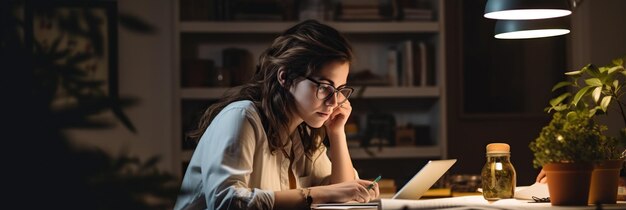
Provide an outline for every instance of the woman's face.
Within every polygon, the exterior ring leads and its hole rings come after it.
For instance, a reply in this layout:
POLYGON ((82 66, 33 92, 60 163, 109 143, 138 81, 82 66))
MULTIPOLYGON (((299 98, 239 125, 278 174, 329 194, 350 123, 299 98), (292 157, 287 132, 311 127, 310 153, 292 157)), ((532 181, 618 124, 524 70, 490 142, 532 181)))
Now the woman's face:
POLYGON ((321 127, 328 118, 335 108, 339 105, 337 100, 336 93, 327 100, 320 99, 315 95, 318 91, 318 85, 316 82, 324 84, 328 84, 336 88, 340 88, 346 85, 347 78, 349 71, 349 62, 334 61, 324 66, 317 74, 313 74, 306 78, 302 78, 302 80, 296 83, 294 87, 289 91, 294 95, 297 112, 294 117, 294 123, 300 124, 303 120, 308 125, 315 128, 321 127))

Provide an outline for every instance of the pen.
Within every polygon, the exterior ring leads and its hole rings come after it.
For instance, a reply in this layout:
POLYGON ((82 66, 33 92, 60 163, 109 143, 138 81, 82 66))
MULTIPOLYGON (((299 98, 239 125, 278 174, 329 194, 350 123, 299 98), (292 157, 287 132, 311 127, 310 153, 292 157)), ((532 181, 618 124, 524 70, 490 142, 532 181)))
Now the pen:
POLYGON ((373 188, 375 183, 376 183, 381 179, 381 175, 379 175, 373 182, 373 183, 368 186, 367 189, 368 190, 372 189, 373 188))

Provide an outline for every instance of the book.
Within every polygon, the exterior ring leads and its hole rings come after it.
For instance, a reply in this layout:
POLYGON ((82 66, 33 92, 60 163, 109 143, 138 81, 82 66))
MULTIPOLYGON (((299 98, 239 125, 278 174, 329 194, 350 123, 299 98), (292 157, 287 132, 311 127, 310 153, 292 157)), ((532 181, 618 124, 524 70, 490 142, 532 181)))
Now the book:
POLYGON ((434 53, 432 47, 424 41, 421 41, 415 44, 415 49, 413 58, 414 72, 414 83, 416 86, 420 86, 424 87, 429 86, 436 86, 436 70, 434 58, 434 53))
POLYGON ((404 8, 403 11, 404 16, 404 20, 420 20, 424 21, 428 20, 432 20, 432 16, 433 16, 432 10, 426 9, 418 9, 404 8))
POLYGON ((231 76, 230 81, 231 85, 236 86, 244 84, 248 82, 252 77, 254 73, 254 61, 252 53, 246 49, 240 48, 227 48, 222 50, 222 64, 225 69, 229 71, 231 76))
POLYGON ((213 4, 205 0, 180 0, 180 19, 185 21, 194 20, 211 20, 213 17, 211 12, 213 4))
POLYGON ((426 44, 423 42, 419 42, 418 45, 419 52, 418 54, 418 58, 415 59, 419 61, 419 67, 417 67, 418 71, 419 71, 420 77, 419 76, 420 82, 418 83, 422 86, 427 86, 428 71, 427 70, 427 53, 426 44))
POLYGON ((391 86, 395 87, 399 86, 398 67, 398 52, 395 48, 392 48, 388 49, 387 63, 388 75, 391 86))
POLYGON ((401 62, 401 74, 399 74, 400 78, 399 83, 400 86, 407 86, 409 87, 414 85, 413 78, 414 67, 413 64, 413 47, 412 40, 407 40, 403 42, 402 43, 400 47, 401 53, 401 59, 399 59, 399 62, 401 62))

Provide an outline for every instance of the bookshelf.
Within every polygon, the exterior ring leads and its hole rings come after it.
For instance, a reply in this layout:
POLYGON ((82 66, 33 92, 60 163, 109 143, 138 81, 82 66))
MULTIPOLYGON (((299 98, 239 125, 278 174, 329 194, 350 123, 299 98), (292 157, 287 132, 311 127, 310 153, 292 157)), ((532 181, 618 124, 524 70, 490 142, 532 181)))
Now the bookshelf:
MULTIPOLYGON (((215 21, 199 22, 195 21, 193 22, 181 22, 179 25, 179 31, 182 33, 273 33, 277 34, 298 23, 297 21, 279 22, 213 22, 215 21)), ((438 22, 433 22, 429 21, 427 22, 324 22, 327 24, 337 29, 343 33, 373 33, 377 34, 392 33, 425 33, 429 32, 434 33, 439 31, 439 26, 438 22), (377 27, 372 27, 374 23, 377 27)))
MULTIPOLYGON (((445 65, 443 56, 445 55, 443 5, 445 0, 426 0, 433 5, 433 18, 429 20, 384 20, 338 21, 334 18, 327 18, 320 21, 337 29, 345 35, 352 44, 356 59, 351 68, 351 73, 368 71, 383 78, 389 78, 389 49, 399 47, 408 40, 427 43, 433 48, 432 57, 432 72, 436 80, 434 85, 418 84, 410 85, 371 85, 359 83, 358 78, 349 79, 349 84, 357 89, 351 100, 354 108, 351 120, 358 129, 353 135, 348 134, 351 154, 354 161, 369 160, 387 160, 412 158, 417 159, 441 159, 446 157, 446 122, 445 65), (414 125, 425 127, 428 141, 409 145, 396 142, 396 146, 384 145, 386 140, 372 141, 369 147, 361 147, 368 126, 368 121, 371 113, 382 113, 394 116, 396 126, 414 125)), ((187 69, 184 62, 190 59, 211 59, 215 69, 222 65, 221 50, 227 48, 240 48, 248 50, 253 56, 255 62, 262 50, 266 48, 277 35, 300 21, 296 20, 277 21, 227 20, 181 20, 181 1, 191 0, 180 0, 175 2, 174 41, 174 70, 172 74, 174 82, 174 126, 172 141, 173 154, 176 159, 174 168, 181 178, 185 167, 193 153, 193 146, 183 141, 183 134, 194 121, 200 109, 220 99, 225 92, 234 90, 231 85, 194 86, 188 87, 183 85, 187 69)))

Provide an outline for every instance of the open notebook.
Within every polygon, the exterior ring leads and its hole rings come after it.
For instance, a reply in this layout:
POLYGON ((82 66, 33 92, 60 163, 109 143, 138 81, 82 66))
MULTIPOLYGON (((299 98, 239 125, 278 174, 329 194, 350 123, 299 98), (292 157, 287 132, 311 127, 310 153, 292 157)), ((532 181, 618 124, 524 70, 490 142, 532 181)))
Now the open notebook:
MULTIPOLYGON (((418 199, 442 176, 447 172, 456 161, 456 159, 449 159, 445 160, 431 160, 414 175, 415 176, 397 192, 391 199, 418 199)), ((371 202, 369 203, 344 203, 314 204, 311 209, 376 209, 380 202, 371 202)))

